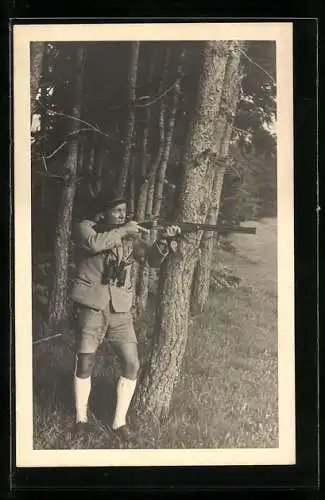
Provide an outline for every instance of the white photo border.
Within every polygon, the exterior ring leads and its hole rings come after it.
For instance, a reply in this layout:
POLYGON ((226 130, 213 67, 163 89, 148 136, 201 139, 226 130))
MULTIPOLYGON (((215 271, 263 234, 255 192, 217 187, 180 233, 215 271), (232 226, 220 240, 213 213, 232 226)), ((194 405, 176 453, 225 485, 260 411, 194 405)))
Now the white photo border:
POLYGON ((13 25, 13 104, 14 126, 14 179, 15 260, 14 264, 15 284, 15 323, 14 342, 15 346, 16 426, 16 467, 23 467, 173 466, 240 465, 291 465, 296 463, 295 423, 294 290, 294 192, 293 173, 293 23, 287 22, 183 23, 70 24, 13 25), (276 42, 277 96, 277 149, 278 299, 278 372, 279 448, 235 449, 204 449, 169 450, 165 449, 121 450, 33 450, 33 435, 32 324, 31 209, 30 90, 29 43, 35 41, 75 41, 189 40, 214 40, 272 40, 276 42))

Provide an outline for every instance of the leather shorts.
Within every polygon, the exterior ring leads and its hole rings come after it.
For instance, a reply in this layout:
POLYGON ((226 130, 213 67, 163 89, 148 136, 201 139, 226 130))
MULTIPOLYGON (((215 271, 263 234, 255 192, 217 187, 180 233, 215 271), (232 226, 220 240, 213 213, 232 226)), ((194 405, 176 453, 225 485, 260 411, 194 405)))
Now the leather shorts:
POLYGON ((75 313, 75 324, 77 348, 77 353, 94 353, 106 337, 109 342, 126 343, 137 343, 133 322, 133 318, 131 312, 115 313, 112 309, 110 305, 104 310, 98 310, 83 306, 77 306, 75 313))

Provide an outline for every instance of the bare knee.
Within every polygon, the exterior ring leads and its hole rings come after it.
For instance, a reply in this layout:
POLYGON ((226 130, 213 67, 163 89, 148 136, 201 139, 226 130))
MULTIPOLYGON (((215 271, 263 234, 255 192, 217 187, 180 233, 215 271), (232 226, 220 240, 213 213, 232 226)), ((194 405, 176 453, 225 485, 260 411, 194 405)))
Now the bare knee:
POLYGON ((124 358, 123 369, 123 376, 126 378, 132 379, 136 379, 137 378, 140 365, 139 361, 138 356, 133 356, 125 359, 124 358))
POLYGON ((79 378, 87 378, 91 376, 94 367, 95 361, 95 353, 81 353, 77 355, 76 366, 76 376, 79 378))

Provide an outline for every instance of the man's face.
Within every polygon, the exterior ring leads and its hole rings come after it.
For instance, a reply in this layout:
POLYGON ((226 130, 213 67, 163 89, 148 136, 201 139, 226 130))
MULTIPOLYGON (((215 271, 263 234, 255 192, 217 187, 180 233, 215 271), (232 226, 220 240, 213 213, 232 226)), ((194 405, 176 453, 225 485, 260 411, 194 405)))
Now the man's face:
POLYGON ((112 208, 108 209, 104 214, 104 217, 107 224, 109 224, 116 225, 125 223, 126 217, 126 204, 124 203, 120 203, 122 204, 117 205, 112 208))

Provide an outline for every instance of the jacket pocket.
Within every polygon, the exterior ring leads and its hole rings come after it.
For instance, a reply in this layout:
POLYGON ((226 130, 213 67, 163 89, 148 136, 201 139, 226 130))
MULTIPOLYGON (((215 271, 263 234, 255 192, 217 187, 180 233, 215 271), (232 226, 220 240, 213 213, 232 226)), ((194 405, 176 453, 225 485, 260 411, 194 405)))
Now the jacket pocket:
POLYGON ((71 291, 70 296, 72 300, 78 303, 94 309, 101 310, 105 309, 109 301, 109 297, 108 288, 96 283, 91 284, 86 282, 80 281, 78 278, 74 283, 71 291))

